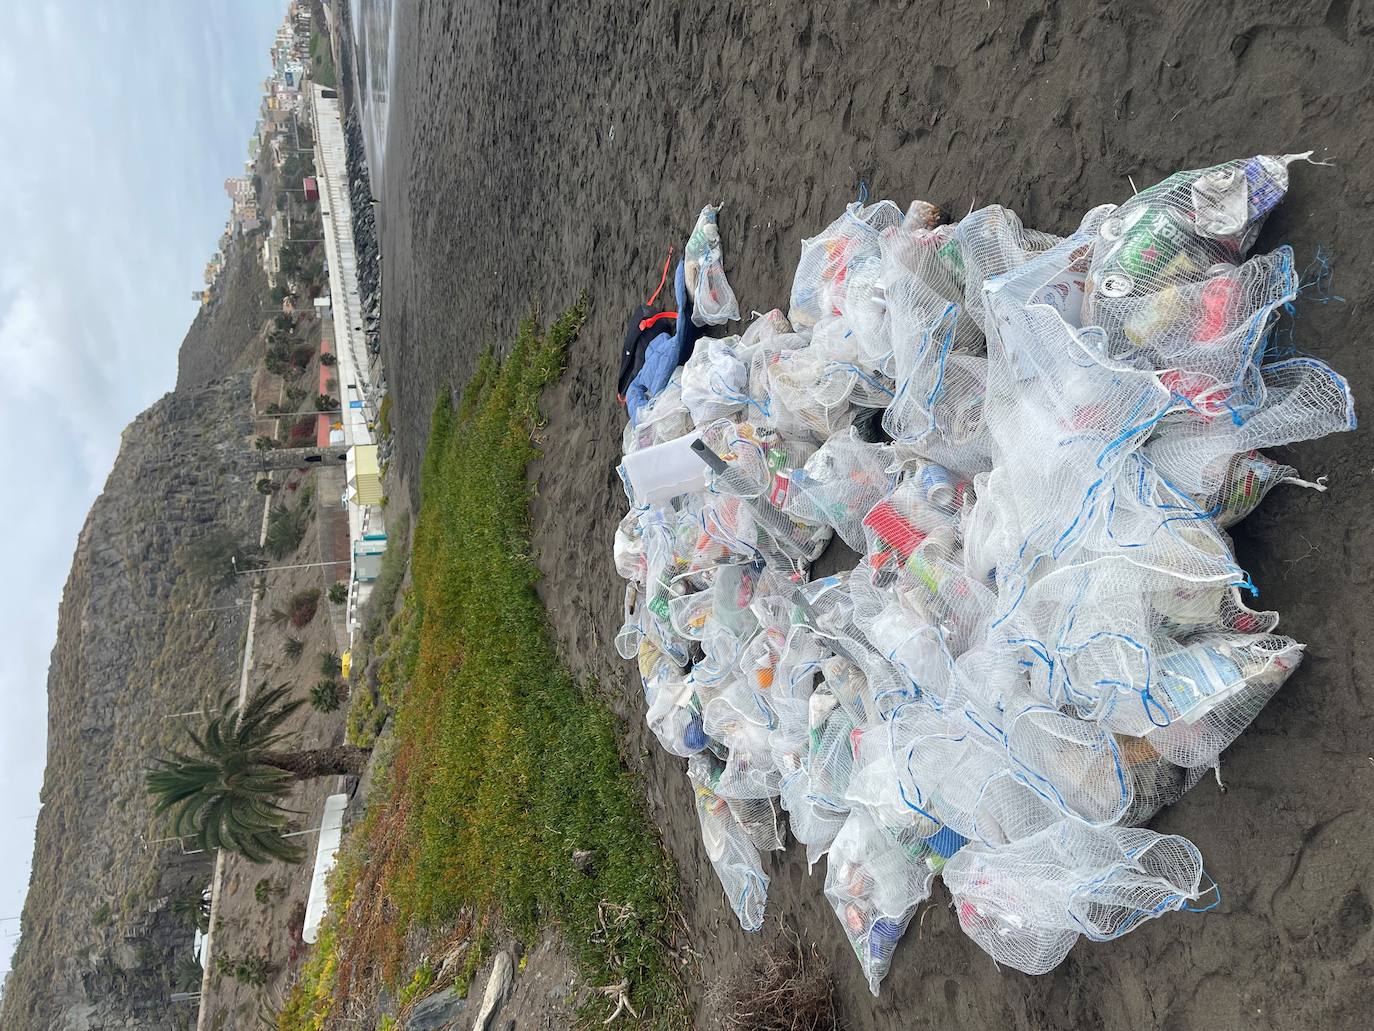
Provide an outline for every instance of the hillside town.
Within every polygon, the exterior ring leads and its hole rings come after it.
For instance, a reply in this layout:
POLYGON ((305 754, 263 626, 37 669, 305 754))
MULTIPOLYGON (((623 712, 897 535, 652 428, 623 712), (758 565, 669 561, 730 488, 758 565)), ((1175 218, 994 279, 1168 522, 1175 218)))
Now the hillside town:
POLYGON ((281 247, 286 238, 287 226, 282 207, 263 203, 263 183, 267 177, 281 178, 279 198, 295 193, 307 202, 318 200, 318 190, 314 176, 301 176, 299 182, 292 182, 286 173, 299 171, 300 155, 308 157, 313 114, 306 77, 315 33, 311 10, 306 4, 292 3, 269 48, 272 72, 263 82, 259 116, 249 139, 243 175, 227 178, 223 186, 231 204, 229 215, 215 251, 205 265, 203 288, 192 292, 192 298, 204 305, 214 301, 230 245, 260 236, 261 264, 275 288, 280 271, 281 247))

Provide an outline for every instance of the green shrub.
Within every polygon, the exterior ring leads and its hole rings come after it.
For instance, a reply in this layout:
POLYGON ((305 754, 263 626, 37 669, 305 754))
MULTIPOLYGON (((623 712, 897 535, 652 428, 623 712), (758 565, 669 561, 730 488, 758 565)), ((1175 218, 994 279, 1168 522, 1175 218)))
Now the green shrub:
MULTIPOLYGON (((287 657, 293 660, 299 658, 303 651, 304 643, 300 638, 288 637, 285 644, 285 652, 287 657)), ((285 622, 286 618, 285 612, 280 620, 276 620, 276 622, 285 622)))
POLYGON ((336 678, 340 676, 342 668, 341 658, 333 652, 320 652, 320 674, 326 678, 336 678))
POLYGON ((342 700, 343 690, 338 681, 331 678, 319 681, 310 691, 310 702, 313 708, 321 712, 330 713, 338 709, 342 700))
POLYGON ((265 539, 265 550, 273 559, 282 559, 294 551, 300 544, 308 528, 311 511, 302 497, 295 506, 280 504, 275 505, 270 513, 267 533, 265 539))
POLYGON ((347 602, 349 591, 347 583, 339 581, 331 585, 328 590, 328 598, 331 603, 340 605, 347 602))
POLYGON ((437 973, 428 960, 424 960, 417 968, 408 983, 402 987, 398 995, 398 1001, 403 1008, 423 996, 433 984, 437 973))

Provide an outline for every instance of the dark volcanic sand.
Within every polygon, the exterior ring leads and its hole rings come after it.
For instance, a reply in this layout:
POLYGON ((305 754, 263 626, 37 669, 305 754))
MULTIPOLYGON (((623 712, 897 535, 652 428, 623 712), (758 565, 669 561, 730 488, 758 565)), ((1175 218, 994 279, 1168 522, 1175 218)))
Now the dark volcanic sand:
MULTIPOLYGON (((1260 240, 1260 249, 1291 241, 1302 266, 1321 245, 1333 258, 1341 303, 1303 305, 1297 343, 1349 376, 1359 402, 1374 396, 1374 365, 1365 354, 1374 255, 1371 3, 1071 3, 1045 14, 1037 3, 699 3, 481 3, 405 2, 398 16, 398 71, 382 197, 386 360, 400 414, 402 466, 413 486, 437 389, 465 381, 483 344, 508 340, 532 304, 554 312, 588 289, 593 307, 564 379, 552 392, 536 516, 546 601, 569 663, 598 678, 630 725, 627 750, 646 777, 653 814, 681 871, 687 912, 708 981, 759 946, 739 930, 701 848, 682 761, 662 754, 644 729, 638 681, 611 650, 623 593, 611 561, 611 533, 626 504, 613 473, 624 416, 614 397, 614 372, 625 314, 653 286, 668 243, 681 245, 701 204, 722 199, 727 268, 744 310, 785 307, 800 240, 830 222, 866 179, 873 197, 928 198, 959 214, 973 204, 1006 203, 1034 227, 1066 233, 1090 205, 1117 200, 1175 170, 1251 153, 1315 149, 1335 167, 1293 166, 1294 188, 1260 240)), ((1374 966, 1373 899, 1374 639, 1365 629, 1374 601, 1366 552, 1374 519, 1374 459, 1364 432, 1295 447, 1285 456, 1309 476, 1330 475, 1328 495, 1281 487, 1236 534, 1239 553, 1288 633, 1310 643, 1306 663, 1224 759, 1225 796, 1209 778, 1153 825, 1194 839, 1225 894, 1215 913, 1169 915, 1112 944, 1081 943, 1056 972, 1038 979, 999 969, 959 932, 943 891, 903 941, 880 999, 871 998, 837 922, 797 850, 771 859, 770 931, 780 916, 831 959, 848 1027, 1217 1029, 1368 1027, 1374 966)))

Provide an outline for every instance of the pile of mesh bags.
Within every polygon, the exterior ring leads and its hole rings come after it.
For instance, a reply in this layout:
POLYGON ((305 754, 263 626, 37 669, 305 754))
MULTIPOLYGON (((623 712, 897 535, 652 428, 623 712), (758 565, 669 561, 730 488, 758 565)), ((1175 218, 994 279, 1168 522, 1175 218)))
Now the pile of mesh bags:
POLYGON ((707 852, 743 928, 761 927, 769 884, 760 856, 797 839, 843 927, 875 995, 912 915, 942 877, 963 930, 998 962, 1034 974, 1055 968, 1080 936, 1107 941, 1166 911, 1209 908, 1217 899, 1194 844, 1144 826, 1198 781, 1299 664, 1303 645, 1276 633, 1277 615, 1247 607, 1253 588, 1225 532, 1280 483, 1318 488, 1259 450, 1355 427, 1348 384, 1320 360, 1272 356, 1268 330, 1299 288, 1289 247, 1247 258, 1262 221, 1287 190, 1289 157, 1260 157, 1177 174, 1119 205, 1094 208, 1068 238, 1027 229, 1009 209, 989 206, 947 225, 931 205, 855 204, 803 248, 787 313, 769 311, 737 336, 706 339, 625 435, 623 475, 631 507, 615 534, 616 568, 629 583, 617 650, 640 665, 648 724, 665 749, 686 760, 707 852), (653 447, 694 450, 702 476, 671 499, 636 497, 633 455, 653 447), (831 543, 851 556, 847 572, 813 578, 810 567, 831 543))

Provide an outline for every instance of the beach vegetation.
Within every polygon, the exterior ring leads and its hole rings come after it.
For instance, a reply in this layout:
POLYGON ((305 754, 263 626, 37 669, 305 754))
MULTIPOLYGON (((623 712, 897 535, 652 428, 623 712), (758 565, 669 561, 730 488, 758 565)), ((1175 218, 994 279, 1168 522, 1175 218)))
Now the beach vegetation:
POLYGON ((325 678, 316 683, 311 689, 309 696, 311 707, 323 713, 332 713, 340 707, 345 690, 335 678, 325 678))
MULTIPOLYGON (((667 943, 674 937, 676 888, 670 863, 643 809, 642 790, 620 760, 616 720, 589 686, 580 685, 558 661, 535 583, 538 576, 530 543, 528 464, 536 457, 540 390, 561 373, 566 349, 586 313, 581 303, 543 331, 530 319, 503 363, 488 353, 458 405, 445 393, 435 408, 421 482, 422 506, 415 531, 411 564, 412 583, 381 662, 376 702, 394 701, 394 730, 386 739, 394 758, 380 768, 365 819, 348 837, 333 879, 325 936, 294 988, 279 1025, 285 1031, 319 1027, 357 984, 379 980, 395 988, 404 974, 405 943, 414 931, 501 923, 526 941, 552 924, 576 954, 589 985, 621 985, 643 1028, 686 1027, 685 995, 667 943), (580 870, 571 857, 584 850, 603 860, 580 870)), ((578 1015, 581 1022, 600 1024, 615 1006, 605 993, 592 992, 578 1015)))

